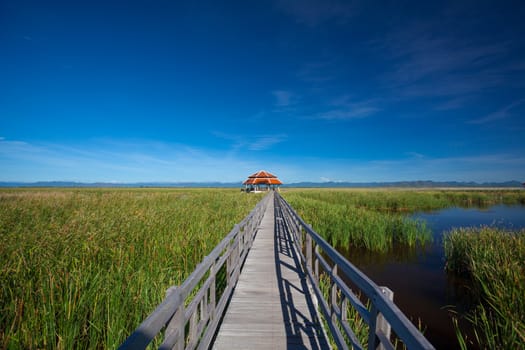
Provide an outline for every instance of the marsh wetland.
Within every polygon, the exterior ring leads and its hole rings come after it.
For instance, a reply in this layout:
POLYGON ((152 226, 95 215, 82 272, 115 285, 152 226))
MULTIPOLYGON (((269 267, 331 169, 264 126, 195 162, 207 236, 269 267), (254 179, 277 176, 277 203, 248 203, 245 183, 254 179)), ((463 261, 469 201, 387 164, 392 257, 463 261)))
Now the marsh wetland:
MULTIPOLYGON (((242 194, 236 189, 2 189, 0 196, 0 347, 12 349, 39 348, 60 349, 73 348, 92 349, 116 347, 160 301, 169 286, 180 283, 213 248, 260 200, 261 196, 242 194)), ((523 319, 525 286, 525 190, 375 190, 284 189, 282 195, 308 223, 378 284, 387 286, 394 291, 394 300, 437 348, 467 347, 518 347, 525 342, 523 319)))

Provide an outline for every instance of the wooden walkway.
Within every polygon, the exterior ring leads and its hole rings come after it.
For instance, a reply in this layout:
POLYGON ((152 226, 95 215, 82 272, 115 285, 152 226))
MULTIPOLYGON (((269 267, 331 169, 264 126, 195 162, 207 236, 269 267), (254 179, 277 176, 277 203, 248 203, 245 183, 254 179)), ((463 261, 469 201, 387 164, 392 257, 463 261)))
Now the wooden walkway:
POLYGON ((252 247, 248 255, 240 277, 213 345, 213 349, 327 349, 329 346, 319 321, 299 258, 290 239, 290 235, 281 218, 280 208, 272 200, 266 210, 252 247))

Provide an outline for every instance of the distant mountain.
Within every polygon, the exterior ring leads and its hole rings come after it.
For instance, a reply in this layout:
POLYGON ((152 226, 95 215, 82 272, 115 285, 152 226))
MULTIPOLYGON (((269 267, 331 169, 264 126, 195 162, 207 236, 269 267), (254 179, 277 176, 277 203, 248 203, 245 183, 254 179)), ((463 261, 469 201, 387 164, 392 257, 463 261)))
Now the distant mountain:
POLYGON ((234 183, 210 182, 148 182, 126 183, 108 183, 104 182, 88 183, 64 181, 42 181, 40 182, 0 182, 0 187, 54 187, 77 188, 151 188, 158 187, 167 188, 172 187, 176 188, 181 187, 181 188, 188 187, 220 187, 218 188, 227 187, 242 187, 242 182, 234 183))
MULTIPOLYGON (((397 182, 304 182, 285 184, 282 187, 289 188, 387 188, 391 187, 404 188, 441 188, 445 187, 460 188, 478 187, 483 188, 497 187, 506 188, 522 188, 522 183, 518 181, 494 182, 486 182, 482 183, 472 182, 459 182, 455 181, 449 182, 423 181, 401 181, 397 182)), ((150 188, 154 187, 171 188, 193 188, 197 187, 216 188, 238 188, 242 187, 242 182, 150 182, 126 183, 111 183, 101 182, 91 183, 60 181, 50 181, 46 182, 0 182, 0 187, 43 187, 88 188, 150 188)))
POLYGON ((286 187, 311 188, 374 188, 378 187, 415 188, 445 188, 449 187, 454 188, 470 188, 474 187, 487 188, 493 187, 504 188, 518 188, 522 187, 522 183, 518 181, 494 182, 486 182, 482 183, 472 182, 460 182, 456 181, 446 182, 429 181, 409 181, 387 182, 365 182, 361 183, 345 182, 324 182, 320 183, 316 182, 305 182, 283 185, 286 187))

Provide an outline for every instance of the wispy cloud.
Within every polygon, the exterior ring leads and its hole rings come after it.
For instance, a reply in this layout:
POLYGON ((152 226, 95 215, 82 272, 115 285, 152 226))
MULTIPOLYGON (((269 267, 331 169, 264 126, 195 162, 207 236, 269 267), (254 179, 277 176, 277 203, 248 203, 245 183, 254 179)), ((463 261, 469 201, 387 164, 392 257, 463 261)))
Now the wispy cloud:
POLYGON ((513 72, 519 64, 511 53, 516 44, 510 41, 463 34, 451 30, 459 19, 453 19, 448 24, 433 19, 392 25, 388 35, 369 42, 374 53, 382 55, 388 63, 389 70, 379 77, 383 89, 393 92, 398 98, 407 99, 423 97, 440 97, 453 99, 449 105, 445 104, 443 109, 459 107, 461 101, 467 103, 467 99, 460 100, 459 98, 477 96, 488 91, 492 91, 508 84, 512 79, 513 72))
MULTIPOLYGON (((48 181, 59 180, 92 182, 105 181, 133 182, 150 181, 174 182, 187 181, 241 181, 245 175, 266 164, 263 159, 252 160, 241 156, 236 157, 224 152, 195 148, 186 145, 144 141, 99 141, 75 146, 59 144, 39 144, 0 139, 0 166, 3 170, 0 176, 0 181, 48 181)), ((272 140, 266 140, 268 145, 272 140)), ((262 141, 260 147, 264 146, 262 141)))
POLYGON ((334 120, 346 120, 364 118, 374 114, 380 111, 377 100, 354 101, 352 97, 348 95, 345 95, 334 99, 328 104, 333 108, 318 114, 314 117, 315 119, 334 120))
POLYGON ((234 151, 244 150, 255 151, 261 151, 266 150, 271 148, 275 145, 284 142, 287 138, 287 134, 277 134, 255 135, 250 136, 244 135, 230 134, 218 131, 211 132, 212 134, 217 137, 231 142, 231 146, 234 151))
POLYGON ((466 106, 470 103, 471 103, 473 98, 468 96, 462 96, 457 98, 451 97, 453 98, 447 98, 442 102, 437 103, 434 107, 435 110, 440 111, 446 111, 460 109, 466 106))
MULTIPOLYGON (((521 155, 503 153, 454 157, 429 157, 417 152, 410 152, 402 159, 382 159, 368 160, 321 158, 288 158, 275 155, 271 157, 248 157, 241 155, 233 156, 226 151, 221 152, 196 148, 185 145, 146 141, 101 141, 76 146, 57 144, 38 144, 6 139, 0 141, 0 181, 40 181, 63 180, 68 181, 101 182, 157 182, 218 181, 227 182, 242 181, 247 174, 259 169, 267 169, 275 173, 285 182, 312 181, 336 179, 359 182, 417 180, 454 181, 474 181, 478 182, 520 180, 525 172, 525 158, 521 155)), ((261 137, 252 147, 266 147, 278 141, 279 137, 261 137)))
POLYGON ((498 121, 509 118, 512 114, 511 111, 521 105, 525 103, 525 99, 519 99, 483 117, 475 119, 468 121, 468 123, 473 124, 483 124, 498 121))
POLYGON ((334 0, 278 0, 276 2, 277 8, 291 16, 299 23, 311 27, 316 27, 326 22, 345 23, 354 16, 357 10, 355 5, 352 1, 334 0))
POLYGON ((268 136, 260 136, 255 138, 252 142, 248 143, 248 150, 259 151, 268 149, 277 144, 282 142, 286 139, 286 135, 272 135, 268 136))
POLYGON ((278 107, 286 107, 291 105, 295 103, 295 101, 296 95, 293 93, 289 91, 285 90, 275 90, 271 92, 275 99, 275 105, 278 107))
POLYGON ((342 109, 337 109, 331 110, 321 113, 316 117, 317 119, 334 120, 346 120, 364 118, 377 112, 379 109, 372 107, 354 107, 356 108, 342 109))

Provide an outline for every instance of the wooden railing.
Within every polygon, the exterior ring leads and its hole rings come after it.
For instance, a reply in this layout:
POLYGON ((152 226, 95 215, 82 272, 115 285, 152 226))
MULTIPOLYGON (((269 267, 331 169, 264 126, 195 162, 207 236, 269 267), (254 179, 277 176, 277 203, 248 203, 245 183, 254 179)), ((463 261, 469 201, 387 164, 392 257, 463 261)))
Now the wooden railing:
POLYGON ((169 288, 163 301, 124 342, 118 349, 143 349, 157 337, 160 344, 159 349, 207 349, 212 340, 229 298, 238 279, 241 267, 253 242, 254 237, 269 202, 274 196, 266 195, 240 224, 236 225, 233 229, 196 268, 190 276, 179 286, 174 286, 169 288))
POLYGON ((282 197, 276 193, 275 200, 276 220, 283 220, 291 235, 314 293, 317 299, 318 306, 329 328, 331 334, 338 348, 345 349, 350 347, 363 350, 363 346, 351 326, 348 317, 348 312, 352 308, 359 314, 361 319, 368 325, 367 349, 394 349, 391 339, 391 329, 395 333, 396 337, 404 343, 408 349, 435 349, 432 345, 401 311, 393 302, 393 293, 387 288, 378 286, 362 272, 343 257, 304 221, 282 197), (348 280, 359 290, 358 294, 354 293, 347 283, 348 280), (330 288, 327 296, 323 295, 322 284, 330 288), (362 303, 362 297, 369 301, 368 308, 362 303))

